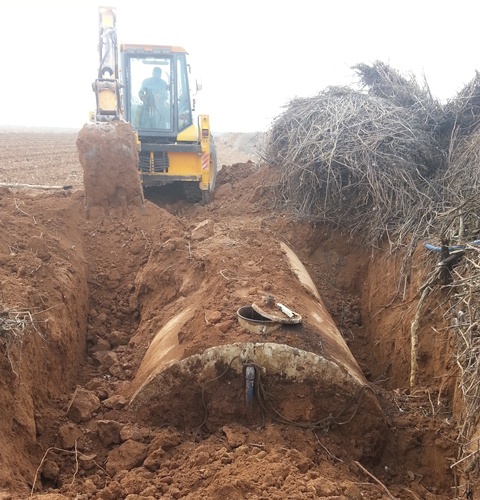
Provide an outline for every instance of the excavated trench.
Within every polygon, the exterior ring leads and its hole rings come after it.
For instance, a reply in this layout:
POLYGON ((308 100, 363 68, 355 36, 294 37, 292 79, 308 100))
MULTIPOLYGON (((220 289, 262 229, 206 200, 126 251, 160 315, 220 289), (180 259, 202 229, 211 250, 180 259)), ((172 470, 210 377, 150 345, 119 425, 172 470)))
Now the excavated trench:
MULTIPOLYGON (((408 387, 408 312, 398 317, 399 310, 378 312, 395 297, 399 262, 380 257, 378 261, 368 253, 351 247, 345 238, 320 231, 309 236, 319 245, 312 253, 310 262, 337 318, 342 334, 325 306, 314 282, 295 253, 266 229, 259 234, 255 227, 260 221, 241 220, 224 226, 207 218, 186 228, 187 243, 178 219, 163 213, 162 241, 140 268, 135 278, 135 294, 128 299, 130 303, 138 301, 139 322, 130 344, 144 347, 143 357, 137 356, 127 384, 122 384, 122 392, 136 421, 156 427, 169 425, 186 430, 199 440, 232 423, 253 426, 278 423, 313 429, 317 432, 328 432, 329 441, 349 457, 383 469, 381 477, 386 481, 411 478, 434 493, 449 493, 454 481, 447 465, 453 451, 448 420, 451 416, 447 405, 439 404, 438 412, 429 409, 431 397, 444 401, 432 385, 412 397, 408 387), (284 326, 266 335, 249 333, 238 325, 235 316, 237 308, 272 294, 301 314, 305 320, 301 326, 284 326), (269 394, 267 402, 256 392, 251 413, 245 400, 246 364, 256 365, 269 394), (250 246, 255 238, 260 252, 253 251, 250 246), (379 277, 378 270, 383 266, 385 273, 379 277), (368 385, 364 372, 374 385, 368 385), (215 257, 221 255, 221 266, 215 257), (385 324, 398 327, 385 329, 385 324)), ((307 246, 300 232, 287 236, 304 254, 307 246)), ((184 223, 191 217, 188 210, 180 217, 184 223)), ((129 260, 123 253, 120 260, 129 260)))
MULTIPOLYGON (((27 420, 34 426, 15 485, 60 492, 67 497, 89 490, 87 498, 119 498, 131 494, 170 498, 200 498, 215 481, 192 482, 197 470, 216 463, 214 458, 190 464, 190 474, 179 465, 200 446, 212 457, 226 446, 218 463, 226 467, 224 481, 230 481, 226 466, 239 463, 234 451, 253 442, 249 449, 267 453, 276 447, 267 437, 273 433, 293 441, 281 445, 305 455, 295 460, 299 469, 269 494, 265 484, 259 491, 272 498, 291 498, 293 488, 305 482, 304 471, 327 474, 326 462, 335 465, 339 479, 328 495, 317 482, 303 498, 340 495, 355 488, 367 498, 381 498, 381 488, 353 464, 360 463, 400 498, 450 498, 454 480, 448 465, 455 455, 451 408, 451 388, 432 383, 412 392, 408 387, 408 328, 414 309, 402 309, 396 299, 399 262, 393 258, 373 256, 368 250, 353 246, 347 238, 323 228, 314 229, 278 218, 233 195, 232 183, 222 182, 215 202, 207 207, 189 206, 181 201, 162 208, 147 202, 145 215, 130 209, 128 216, 107 215, 82 221, 83 201, 81 194, 62 202, 74 216, 66 234, 56 230, 47 237, 50 254, 68 261, 69 282, 57 274, 43 278, 42 284, 58 290, 68 308, 68 315, 50 310, 50 319, 72 340, 63 364, 51 367, 50 379, 64 380, 47 395, 33 390, 33 403, 27 420), (236 310, 261 301, 268 295, 302 315, 302 325, 283 325, 267 334, 251 333, 238 324, 236 310), (248 399, 246 367, 255 367, 254 396, 248 399), (72 468, 81 463, 72 482, 72 468), (160 481, 167 469, 171 480, 160 481)), ((35 388, 35 368, 50 363, 59 355, 49 328, 43 334, 54 342, 42 347, 50 361, 32 365, 30 388, 35 388)), ((433 362, 445 354, 435 350, 424 363, 427 374, 442 376, 444 367, 433 362)), ((412 267, 410 298, 414 297, 423 272, 412 267)), ((236 490, 253 494, 251 478, 236 490)), ((240 178, 235 189, 247 189, 240 178)), ((272 461, 271 453, 261 467, 272 461)), ((12 469, 18 461, 7 462, 12 469)))
MULTIPOLYGON (((253 415, 247 415, 245 370, 247 363, 257 367, 258 383, 268 386, 269 396, 278 403, 269 418, 281 416, 281 420, 298 422, 306 426, 316 422, 319 429, 336 425, 355 415, 356 425, 352 426, 347 439, 356 436, 370 442, 359 445, 358 456, 363 456, 363 449, 381 448, 384 418, 373 391, 369 390, 363 375, 332 320, 307 272, 290 248, 267 237, 260 257, 264 262, 270 260, 274 273, 265 272, 269 265, 260 268, 250 265, 243 269, 242 284, 237 290, 235 259, 245 251, 232 241, 233 228, 215 228, 212 220, 205 220, 192 229, 189 240, 173 236, 151 250, 149 257, 134 278, 134 292, 123 298, 122 289, 113 288, 111 278, 120 273, 107 273, 107 293, 94 286, 91 290, 93 296, 102 297, 102 302, 90 310, 89 350, 101 362, 104 338, 98 320, 105 321, 108 330, 111 312, 124 329, 127 321, 114 306, 107 307, 108 296, 114 295, 119 304, 138 304, 139 324, 128 328, 135 333, 130 343, 148 347, 131 381, 121 390, 138 420, 158 426, 167 424, 209 433, 232 421, 260 424, 270 401, 253 399, 253 415), (240 305, 252 303, 273 292, 278 300, 295 305, 305 319, 298 327, 284 326, 268 335, 252 334, 236 325, 235 312, 240 305), (224 270, 206 256, 222 255, 224 270)), ((181 235, 178 221, 163 213, 159 232, 165 233, 165 226, 181 235)), ((125 250, 109 264, 103 259, 102 268, 118 269, 118 261, 128 262, 128 244, 124 243, 125 250)), ((102 246, 103 232, 98 227, 95 231, 95 246, 89 251, 92 256, 102 246)), ((111 241, 113 228, 101 220, 107 240, 111 241)), ((237 230, 242 233, 248 225, 243 221, 237 230)))

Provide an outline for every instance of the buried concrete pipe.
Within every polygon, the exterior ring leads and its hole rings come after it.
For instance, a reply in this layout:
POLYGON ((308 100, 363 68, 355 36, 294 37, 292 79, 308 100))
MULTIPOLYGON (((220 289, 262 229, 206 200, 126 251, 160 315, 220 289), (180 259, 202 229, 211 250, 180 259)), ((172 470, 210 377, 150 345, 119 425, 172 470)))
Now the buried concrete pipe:
MULTIPOLYGON (((318 292, 306 269, 293 251, 282 243, 281 247, 292 273, 292 280, 296 280, 295 298, 302 308, 303 330, 289 330, 289 335, 284 335, 285 344, 278 335, 273 343, 270 339, 279 331, 254 337, 257 341, 225 343, 208 347, 188 355, 178 339, 179 332, 194 315, 196 311, 194 306, 187 307, 168 322, 156 335, 145 355, 130 389, 131 406, 140 420, 156 425, 168 424, 190 428, 206 425, 210 431, 232 421, 261 422, 264 417, 302 427, 326 430, 341 429, 336 434, 342 438, 362 442, 362 450, 378 448, 383 439, 385 425, 382 411, 362 372, 323 303, 318 292), (245 399, 246 368, 253 365, 256 371, 253 411, 245 399), (301 343, 302 335, 312 340, 309 344, 301 343), (267 394, 274 397, 268 401, 267 394), (312 346, 307 349, 300 346, 312 346)), ((278 286, 293 287, 294 283, 283 283, 278 286)))

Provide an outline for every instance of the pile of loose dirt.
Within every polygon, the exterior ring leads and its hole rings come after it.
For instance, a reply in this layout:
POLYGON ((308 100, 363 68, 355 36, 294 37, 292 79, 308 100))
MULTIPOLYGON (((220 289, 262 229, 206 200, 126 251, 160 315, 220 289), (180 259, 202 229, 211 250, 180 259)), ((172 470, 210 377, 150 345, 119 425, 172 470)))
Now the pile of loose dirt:
MULTIPOLYGON (((387 489, 398 498, 450 499, 454 481, 448 465, 455 454, 452 410, 440 379, 409 393, 404 368, 408 353, 408 320, 415 311, 403 311, 395 297, 397 261, 382 261, 335 230, 299 223, 273 210, 270 195, 277 180, 275 171, 249 163, 239 163, 221 170, 214 202, 206 206, 190 205, 181 200, 147 205, 145 215, 135 210, 85 221, 83 192, 34 195, 4 190, 0 200, 0 275, 2 316, 17 322, 26 315, 24 330, 0 328, 1 389, 0 422, 1 449, 0 494, 5 498, 24 498, 33 490, 34 497, 55 499, 226 498, 385 498, 387 489), (345 425, 330 429, 306 428, 276 422, 273 415, 255 414, 253 420, 226 405, 210 406, 211 387, 193 394, 194 405, 186 410, 175 397, 162 403, 168 418, 157 415, 163 426, 139 419, 128 398, 132 382, 155 335, 184 307, 191 304, 203 311, 184 323, 177 336, 187 355, 215 343, 246 342, 259 339, 239 326, 235 311, 267 292, 274 294, 291 284, 293 292, 280 298, 304 313, 278 243, 287 243, 303 260, 379 400, 384 418, 383 446, 375 435, 358 436, 351 429, 359 425, 356 412, 348 413, 345 425)), ((446 375, 441 364, 430 357, 439 350, 424 342, 420 347, 426 356, 419 366, 430 374, 446 375)), ((275 332, 274 341, 282 335, 301 348, 313 341, 307 329, 275 332)), ((291 389, 296 402, 290 409, 293 421, 309 396, 308 384, 291 389)), ((228 376, 218 381, 226 394, 244 398, 236 379, 228 376)), ((420 278, 412 274, 412 297, 420 278)), ((274 394, 281 404, 283 394, 274 394)))

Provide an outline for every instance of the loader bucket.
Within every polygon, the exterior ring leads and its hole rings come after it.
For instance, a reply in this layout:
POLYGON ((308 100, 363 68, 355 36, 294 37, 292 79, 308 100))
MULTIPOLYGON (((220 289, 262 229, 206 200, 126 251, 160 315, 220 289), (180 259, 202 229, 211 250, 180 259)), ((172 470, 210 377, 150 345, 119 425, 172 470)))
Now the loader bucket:
POLYGON ((143 209, 144 204, 142 186, 138 171, 138 154, 135 134, 128 123, 120 121, 111 122, 96 122, 88 123, 80 130, 77 140, 79 159, 84 171, 85 206, 87 218, 91 215, 92 210, 98 209, 107 216, 112 208, 121 211, 122 215, 126 215, 127 207, 133 205, 143 209))

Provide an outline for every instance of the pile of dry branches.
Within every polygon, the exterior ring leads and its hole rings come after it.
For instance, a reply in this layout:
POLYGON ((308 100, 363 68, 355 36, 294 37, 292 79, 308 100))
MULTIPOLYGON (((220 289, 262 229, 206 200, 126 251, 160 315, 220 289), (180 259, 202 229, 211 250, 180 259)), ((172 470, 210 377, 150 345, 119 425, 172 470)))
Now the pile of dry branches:
POLYGON ((280 191, 284 201, 288 202, 299 217, 327 221, 349 229, 353 234, 361 233, 371 242, 377 241, 385 234, 408 221, 410 229, 416 228, 419 222, 435 203, 436 193, 431 180, 435 175, 438 163, 442 161, 438 146, 423 118, 410 108, 398 106, 386 99, 346 88, 329 88, 312 98, 295 99, 291 101, 286 111, 277 118, 272 126, 266 151, 266 161, 281 170, 280 191))
POLYGON ((434 135, 444 120, 444 112, 439 102, 433 98, 425 77, 421 86, 413 73, 412 75, 404 76, 388 65, 380 61, 376 61, 372 65, 362 64, 357 64, 352 68, 357 74, 360 80, 361 87, 370 95, 382 98, 387 100, 396 106, 410 108, 418 117, 426 123, 434 135))
POLYGON ((480 73, 476 72, 475 76, 453 99, 448 102, 444 109, 445 115, 445 119, 448 123, 449 128, 455 136, 463 137, 468 136, 478 129, 480 122, 480 73))
POLYGON ((478 194, 480 187, 480 129, 466 137, 458 136, 452 139, 448 165, 442 180, 443 184, 443 190, 445 198, 449 200, 450 205, 460 207, 467 200, 471 198, 478 198, 478 194))
MULTIPOLYGON (((417 240, 438 230, 437 215, 455 209, 476 196, 480 183, 480 129, 480 73, 444 107, 432 97, 427 82, 420 86, 413 75, 406 77, 384 63, 377 61, 371 65, 359 64, 353 67, 359 77, 361 89, 329 88, 311 98, 298 98, 291 101, 284 112, 273 121, 265 151, 265 161, 281 171, 278 200, 289 205, 297 217, 333 223, 355 234, 362 234, 366 243, 375 243, 387 235, 399 242, 410 232, 417 240)), ((474 226, 472 221, 465 221, 466 225, 474 226)))

